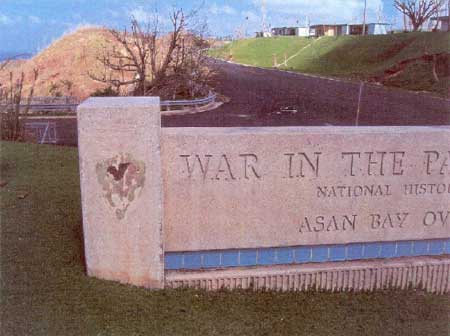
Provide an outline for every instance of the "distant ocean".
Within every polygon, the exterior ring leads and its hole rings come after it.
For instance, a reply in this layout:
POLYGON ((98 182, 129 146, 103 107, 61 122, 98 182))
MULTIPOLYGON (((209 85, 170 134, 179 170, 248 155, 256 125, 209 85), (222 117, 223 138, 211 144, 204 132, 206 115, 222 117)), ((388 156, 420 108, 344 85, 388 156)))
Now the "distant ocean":
POLYGON ((16 59, 28 59, 32 57, 33 55, 32 53, 26 52, 19 52, 21 51, 15 52, 4 52, 0 51, 0 61, 2 61, 13 58, 16 59))

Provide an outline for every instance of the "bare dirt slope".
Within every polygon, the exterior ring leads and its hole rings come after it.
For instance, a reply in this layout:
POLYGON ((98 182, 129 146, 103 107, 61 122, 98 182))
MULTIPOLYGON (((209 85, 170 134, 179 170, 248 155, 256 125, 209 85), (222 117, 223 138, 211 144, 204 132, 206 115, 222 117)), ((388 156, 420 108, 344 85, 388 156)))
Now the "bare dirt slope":
MULTIPOLYGON (((114 71, 104 66, 99 59, 113 49, 125 52, 124 48, 106 28, 86 27, 63 36, 33 58, 27 61, 12 61, 0 73, 0 82, 9 87, 10 72, 14 72, 14 78, 19 78, 22 70, 25 74, 25 95, 29 92, 33 78, 34 69, 39 69, 39 76, 35 88, 34 96, 75 96, 82 100, 90 96, 97 90, 105 88, 109 85, 93 80, 88 73, 95 75, 98 78, 106 77, 119 78, 127 80, 131 79, 135 73, 114 71)), ((162 62, 168 50, 170 39, 170 35, 161 35, 157 41, 157 64, 162 62)), ((183 47, 195 42, 191 35, 187 34, 183 38, 183 47)), ((162 88, 159 93, 160 96, 172 96, 174 90, 166 90, 162 88)), ((125 93, 133 90, 132 84, 121 88, 125 93)), ((147 75, 151 78, 150 68, 147 75)), ((204 67, 201 71, 208 71, 204 67)))
POLYGON ((115 44, 114 40, 110 34, 106 29, 88 27, 90 28, 82 28, 72 33, 63 36, 37 55, 28 61, 14 62, 0 73, 0 82, 4 83, 9 81, 9 75, 10 71, 14 71, 15 79, 19 76, 22 70, 25 74, 25 93, 29 89, 33 76, 33 69, 38 68, 39 74, 35 89, 35 96, 45 96, 58 94, 63 95, 73 95, 83 99, 87 97, 98 89, 105 87, 105 84, 94 81, 88 76, 88 71, 99 71, 100 64, 95 58, 103 53, 104 48, 110 48, 115 44))

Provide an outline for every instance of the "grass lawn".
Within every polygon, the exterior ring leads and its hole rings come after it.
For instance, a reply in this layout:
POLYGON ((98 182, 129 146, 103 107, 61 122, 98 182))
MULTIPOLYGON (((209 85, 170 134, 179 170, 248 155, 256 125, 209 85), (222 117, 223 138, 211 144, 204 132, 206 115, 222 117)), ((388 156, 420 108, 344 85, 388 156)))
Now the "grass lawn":
MULTIPOLYGON (((419 32, 415 33, 383 35, 323 37, 316 39, 300 37, 253 38, 235 41, 224 46, 210 51, 211 55, 218 58, 229 59, 231 54, 234 61, 240 63, 265 67, 273 67, 272 55, 276 53, 278 65, 284 62, 284 53, 289 59, 288 63, 279 68, 282 69, 327 76, 367 80, 375 80, 383 76, 385 71, 397 66, 400 62, 422 57, 424 55, 450 53, 450 33, 444 32, 429 33, 419 32)), ((450 79, 447 62, 438 66, 437 70, 440 80, 436 83, 433 77, 432 67, 431 63, 418 60, 420 66, 408 66, 398 75, 402 78, 384 81, 385 85, 401 87, 406 89, 430 91, 443 96, 448 96, 450 79)))
POLYGON ((449 297, 428 294, 418 291, 387 291, 372 293, 336 293, 314 292, 283 293, 239 291, 232 292, 222 291, 210 293, 185 289, 177 290, 152 291, 86 277, 84 268, 77 149, 53 146, 0 142, 1 249, 1 335, 234 335, 449 335, 449 297))
POLYGON ((251 65, 263 67, 271 67, 273 64, 273 56, 275 53, 278 63, 285 61, 284 60, 284 55, 291 56, 301 49, 310 44, 312 40, 303 38, 280 37, 276 39, 259 38, 257 39, 245 39, 226 45, 222 48, 210 50, 212 56, 220 58, 226 58, 231 54, 235 60, 241 63, 251 65))

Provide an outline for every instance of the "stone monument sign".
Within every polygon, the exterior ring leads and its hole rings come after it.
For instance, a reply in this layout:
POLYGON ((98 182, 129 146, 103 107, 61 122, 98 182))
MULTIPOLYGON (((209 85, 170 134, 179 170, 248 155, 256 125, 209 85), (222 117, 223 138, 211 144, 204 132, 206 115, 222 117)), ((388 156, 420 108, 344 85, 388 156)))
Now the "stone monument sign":
POLYGON ((286 289, 317 288, 378 288, 398 280, 400 288, 429 281, 432 290, 448 292, 450 279, 450 127, 307 127, 243 128, 161 128, 158 98, 92 98, 80 105, 78 111, 80 166, 85 244, 88 275, 154 288, 174 287, 186 285, 207 288, 255 286, 286 289), (391 275, 383 273, 388 262, 397 266, 391 275), (431 267, 434 276, 419 272, 424 267, 431 267))
POLYGON ((448 128, 421 127, 307 127, 288 128, 216 129, 206 128, 163 129, 162 148, 164 199, 165 251, 184 251, 285 246, 427 239, 446 237, 450 232, 450 136, 448 128))

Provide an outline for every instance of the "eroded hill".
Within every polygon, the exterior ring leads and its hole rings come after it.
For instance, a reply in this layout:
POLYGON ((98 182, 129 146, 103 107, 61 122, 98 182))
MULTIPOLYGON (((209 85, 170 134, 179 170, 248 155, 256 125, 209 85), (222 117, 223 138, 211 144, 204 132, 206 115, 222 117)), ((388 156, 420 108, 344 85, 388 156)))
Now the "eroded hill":
POLYGON ((100 65, 96 58, 103 52, 104 48, 112 47, 115 43, 111 35, 107 30, 100 28, 82 28, 70 34, 65 35, 53 43, 47 48, 31 59, 26 61, 14 62, 10 65, 0 72, 0 82, 5 83, 9 81, 10 72, 14 72, 14 77, 18 78, 22 70, 25 75, 25 93, 29 90, 33 77, 33 69, 38 69, 39 73, 35 88, 35 96, 68 95, 74 95, 81 99, 86 98, 98 89, 106 88, 106 85, 92 80, 88 75, 88 71, 100 71, 100 65))

